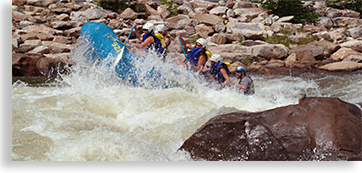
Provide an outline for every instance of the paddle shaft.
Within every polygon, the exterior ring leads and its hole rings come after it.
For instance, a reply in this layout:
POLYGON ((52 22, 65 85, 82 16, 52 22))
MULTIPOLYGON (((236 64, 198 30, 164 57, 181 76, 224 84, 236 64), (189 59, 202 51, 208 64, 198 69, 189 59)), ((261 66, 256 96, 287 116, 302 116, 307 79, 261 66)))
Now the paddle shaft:
POLYGON ((179 35, 179 39, 181 46, 182 49, 187 62, 188 62, 188 59, 185 51, 182 43, 181 37, 179 35))
MULTIPOLYGON (((134 25, 131 29, 131 30, 127 38, 128 39, 129 39, 135 26, 134 25)), ((126 40, 123 48, 126 46, 127 42, 127 40, 126 40)))

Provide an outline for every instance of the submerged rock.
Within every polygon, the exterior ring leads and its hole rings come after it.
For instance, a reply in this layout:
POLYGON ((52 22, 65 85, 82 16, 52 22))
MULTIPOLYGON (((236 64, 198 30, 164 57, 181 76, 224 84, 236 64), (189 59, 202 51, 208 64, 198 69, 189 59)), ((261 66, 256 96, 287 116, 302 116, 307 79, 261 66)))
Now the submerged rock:
POLYGON ((12 76, 42 76, 55 77, 59 74, 62 74, 69 73, 69 68, 72 64, 71 60, 67 59, 55 58, 50 58, 43 55, 39 53, 28 53, 24 54, 18 53, 13 53, 12 56, 12 76))
POLYGON ((184 143, 179 150, 187 150, 195 160, 208 160, 212 161, 219 160, 227 161, 232 160, 246 160, 250 161, 265 160, 362 160, 361 153, 361 139, 362 133, 361 122, 362 112, 356 105, 345 102, 337 98, 301 98, 299 104, 287 106, 261 112, 252 113, 243 111, 216 116, 210 120, 188 139, 184 143))

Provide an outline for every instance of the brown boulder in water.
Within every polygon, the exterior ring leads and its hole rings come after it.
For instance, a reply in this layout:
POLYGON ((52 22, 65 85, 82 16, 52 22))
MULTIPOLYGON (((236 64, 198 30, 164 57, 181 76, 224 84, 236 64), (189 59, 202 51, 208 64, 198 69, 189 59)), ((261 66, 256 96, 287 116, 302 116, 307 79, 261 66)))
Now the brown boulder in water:
POLYGON ((24 54, 18 53, 13 53, 12 56, 12 76, 42 76, 55 77, 59 74, 66 74, 70 72, 71 61, 69 60, 64 60, 62 59, 45 57, 44 55, 40 54, 28 53, 24 54))
POLYGON ((36 66, 36 65, 39 59, 40 59, 45 56, 38 54, 29 54, 13 53, 12 56, 12 76, 38 76, 41 74, 36 66))
POLYGON ((216 116, 207 122, 182 145, 179 150, 187 150, 195 160, 208 160, 212 161, 221 160, 225 161, 232 160, 249 160, 249 161, 262 160, 361 160, 361 133, 362 135, 361 122, 362 112, 356 105, 345 102, 337 98, 301 98, 299 104, 287 106, 261 112, 252 113, 243 111, 216 116))

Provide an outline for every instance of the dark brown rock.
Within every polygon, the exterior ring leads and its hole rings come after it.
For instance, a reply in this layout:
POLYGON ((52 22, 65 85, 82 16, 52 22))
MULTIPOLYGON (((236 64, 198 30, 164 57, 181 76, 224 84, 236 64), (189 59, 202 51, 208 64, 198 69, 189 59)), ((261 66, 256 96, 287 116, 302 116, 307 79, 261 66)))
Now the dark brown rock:
POLYGON ((39 76, 40 74, 39 70, 37 69, 36 64, 40 58, 44 57, 43 56, 38 54, 25 54, 13 53, 12 56, 12 76, 39 76))
POLYGON ((306 98, 300 99, 300 103, 296 105, 291 105, 261 112, 245 112, 243 111, 221 115, 215 117, 210 120, 201 127, 188 139, 184 143, 179 150, 183 150, 188 151, 195 160, 203 159, 212 161, 221 160, 310 160, 362 160, 361 153, 361 134, 362 130, 361 123, 362 112, 356 105, 345 102, 337 98, 316 98, 306 98))
POLYGON ((13 53, 12 56, 12 76, 42 76, 55 77, 59 74, 66 74, 70 72, 71 61, 70 60, 66 60, 54 58, 45 57, 44 55, 38 53, 38 54, 29 53, 23 54, 17 53, 13 53))

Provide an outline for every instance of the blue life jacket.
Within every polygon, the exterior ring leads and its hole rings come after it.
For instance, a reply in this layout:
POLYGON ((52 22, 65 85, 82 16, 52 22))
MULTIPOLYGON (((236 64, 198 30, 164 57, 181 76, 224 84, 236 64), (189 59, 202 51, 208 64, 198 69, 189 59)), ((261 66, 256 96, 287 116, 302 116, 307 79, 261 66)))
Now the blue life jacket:
POLYGON ((187 57, 191 64, 195 66, 197 66, 199 59, 198 60, 197 56, 200 52, 204 52, 205 56, 206 56, 206 60, 204 64, 203 65, 204 67, 208 59, 208 57, 205 51, 205 49, 201 48, 197 48, 196 46, 192 48, 191 51, 190 50, 187 54, 187 57))
POLYGON ((143 35, 143 39, 142 43, 143 42, 150 36, 152 36, 153 37, 155 41, 154 42, 149 44, 146 48, 147 51, 152 48, 158 53, 162 54, 164 51, 163 47, 162 49, 162 44, 160 40, 153 34, 149 32, 148 32, 143 35))
POLYGON ((227 72, 227 73, 230 77, 230 73, 229 69, 228 69, 226 64, 222 62, 217 62, 219 63, 216 63, 210 67, 210 72, 215 79, 219 82, 222 83, 226 80, 225 78, 220 71, 220 68, 223 64, 225 68, 226 68, 227 72))

